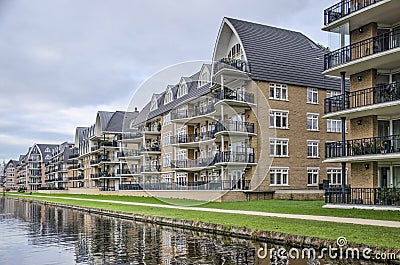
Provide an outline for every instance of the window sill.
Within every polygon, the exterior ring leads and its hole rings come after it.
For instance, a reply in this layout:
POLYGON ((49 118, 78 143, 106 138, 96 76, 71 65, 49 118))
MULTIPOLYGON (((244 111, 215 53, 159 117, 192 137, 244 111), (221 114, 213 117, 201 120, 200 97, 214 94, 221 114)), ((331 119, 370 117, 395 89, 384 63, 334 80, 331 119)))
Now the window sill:
POLYGON ((318 184, 307 184, 307 187, 318 187, 318 184))
POLYGON ((271 184, 268 186, 277 187, 290 187, 290 185, 288 184, 271 184))
POLYGON ((283 101, 289 102, 289 100, 287 99, 283 99, 271 98, 270 96, 269 100, 283 101))
POLYGON ((273 129, 285 130, 289 130, 289 127, 271 127, 271 126, 268 128, 273 129))
POLYGON ((305 102, 308 104, 315 105, 319 105, 319 102, 314 103, 316 102, 305 102))
POLYGON ((270 157, 277 158, 289 158, 289 156, 280 156, 270 155, 270 157))
POLYGON ((320 132, 320 130, 318 129, 314 130, 316 129, 307 129, 307 131, 312 132, 320 132))
POLYGON ((319 155, 318 157, 308 156, 307 156, 307 159, 320 159, 319 155))

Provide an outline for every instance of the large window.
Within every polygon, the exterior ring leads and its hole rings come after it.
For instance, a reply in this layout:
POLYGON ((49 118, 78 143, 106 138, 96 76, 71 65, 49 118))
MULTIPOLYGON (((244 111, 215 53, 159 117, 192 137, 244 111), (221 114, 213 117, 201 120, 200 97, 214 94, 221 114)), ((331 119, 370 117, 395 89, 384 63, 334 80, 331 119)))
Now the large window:
POLYGON ((288 176, 289 168, 287 167, 283 168, 273 167, 271 168, 270 169, 270 184, 271 186, 288 185, 288 176))
POLYGON ((308 178, 307 186, 317 186, 318 184, 319 172, 319 168, 307 168, 308 178))
POLYGON ((164 115, 163 118, 163 126, 166 126, 170 124, 171 120, 171 114, 169 111, 169 113, 164 115))
POLYGON ((170 142, 171 132, 165 132, 167 133, 163 133, 162 140, 162 144, 165 148, 165 146, 169 146, 170 144, 170 142))
POLYGON ((228 58, 235 59, 240 59, 242 55, 243 52, 242 51, 241 47, 239 43, 238 43, 234 45, 231 49, 228 54, 228 58))
POLYGON ((185 82, 181 82, 178 88, 177 98, 179 98, 187 94, 188 92, 188 88, 186 83, 185 82))
POLYGON ((281 84, 277 84, 271 83, 270 86, 270 93, 269 97, 270 99, 281 100, 288 100, 288 89, 287 85, 281 84))
POLYGON ((173 94, 171 89, 169 88, 168 88, 165 94, 164 103, 165 104, 167 104, 173 101, 173 94))
POLYGON ((276 110, 270 110, 270 128, 288 129, 288 116, 289 112, 288 111, 276 110))
POLYGON ((170 167, 171 165, 171 155, 173 154, 169 153, 165 153, 163 156, 163 167, 170 167))
POLYGON ((307 143, 307 157, 310 158, 319 158, 319 141, 317 140, 308 140, 307 143))
POLYGON ((279 157, 288 157, 288 141, 290 140, 286 139, 272 138, 270 140, 270 156, 279 157))
POLYGON ((312 131, 318 131, 319 129, 318 122, 319 114, 313 113, 307 113, 307 130, 312 131))
POLYGON ((341 92, 340 91, 336 91, 328 90, 326 94, 326 98, 328 98, 341 95, 341 92))
POLYGON ((318 89, 314 88, 307 88, 307 103, 316 104, 318 104, 318 89))
POLYGON ((342 131, 341 126, 341 120, 336 120, 328 119, 327 122, 327 132, 338 132, 338 133, 342 131))
POLYGON ((329 181, 329 185, 341 185, 342 181, 341 180, 341 174, 342 170, 339 168, 329 168, 331 169, 327 169, 327 176, 329 181))

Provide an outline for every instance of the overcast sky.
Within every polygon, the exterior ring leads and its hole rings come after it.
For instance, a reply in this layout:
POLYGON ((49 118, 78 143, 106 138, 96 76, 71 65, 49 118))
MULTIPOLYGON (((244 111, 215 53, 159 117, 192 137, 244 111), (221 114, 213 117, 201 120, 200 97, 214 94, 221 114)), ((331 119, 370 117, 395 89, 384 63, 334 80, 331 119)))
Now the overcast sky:
POLYGON ((316 42, 328 45, 328 35, 320 30, 323 19, 323 10, 339 0, 261 0, 257 1, 209 0, 196 1, 188 0, 152 0, 146 1, 124 0, 0 0, 0 159, 16 159, 34 143, 58 143, 74 140, 75 127, 93 125, 97 110, 126 110, 135 89, 148 78, 158 71, 171 65, 187 61, 200 60, 210 60, 220 24, 224 16, 242 19, 294 30, 302 32, 316 42))

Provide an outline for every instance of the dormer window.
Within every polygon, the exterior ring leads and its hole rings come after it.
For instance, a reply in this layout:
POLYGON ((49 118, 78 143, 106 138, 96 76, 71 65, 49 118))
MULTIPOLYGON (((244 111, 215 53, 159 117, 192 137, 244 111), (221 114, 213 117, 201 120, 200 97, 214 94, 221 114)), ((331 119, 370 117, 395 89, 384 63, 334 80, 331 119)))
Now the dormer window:
POLYGON ((167 104, 173 101, 173 94, 171 89, 169 88, 168 88, 165 94, 164 103, 165 104, 167 104))
POLYGON ((44 152, 48 153, 51 152, 50 148, 47 147, 44 152))
POLYGON ((178 89, 177 98, 179 98, 187 94, 188 93, 188 89, 186 84, 185 82, 181 82, 178 89))
POLYGON ((228 54, 228 58, 233 59, 241 59, 241 58, 243 54, 241 47, 242 46, 238 43, 234 45, 231 49, 228 54))
POLYGON ((158 107, 157 98, 155 97, 153 97, 150 108, 150 111, 153 111, 157 109, 158 107))

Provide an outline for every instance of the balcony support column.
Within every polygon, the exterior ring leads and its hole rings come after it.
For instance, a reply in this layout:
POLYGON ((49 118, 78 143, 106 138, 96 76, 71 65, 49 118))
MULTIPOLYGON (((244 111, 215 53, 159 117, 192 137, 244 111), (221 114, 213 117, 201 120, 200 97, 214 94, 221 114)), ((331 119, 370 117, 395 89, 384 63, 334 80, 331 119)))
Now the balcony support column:
MULTIPOLYGON (((342 162, 341 165, 341 178, 342 186, 341 184, 342 190, 342 203, 346 203, 346 162, 342 162)), ((341 124, 342 148, 342 156, 345 157, 346 155, 346 118, 342 116, 341 120, 341 124)), ((346 90, 345 83, 345 72, 340 72, 341 78, 341 86, 342 102, 341 102, 343 111, 345 108, 346 103, 345 100, 345 94, 346 90)))
POLYGON ((222 73, 221 75, 221 81, 220 79, 221 87, 221 97, 222 95, 221 99, 224 99, 224 79, 222 73))

